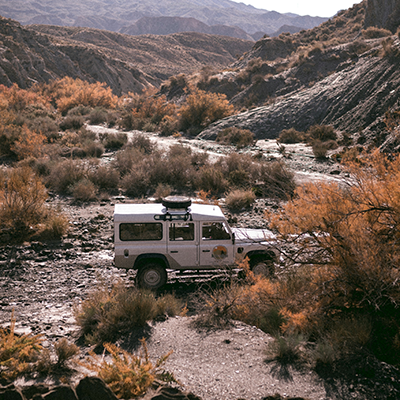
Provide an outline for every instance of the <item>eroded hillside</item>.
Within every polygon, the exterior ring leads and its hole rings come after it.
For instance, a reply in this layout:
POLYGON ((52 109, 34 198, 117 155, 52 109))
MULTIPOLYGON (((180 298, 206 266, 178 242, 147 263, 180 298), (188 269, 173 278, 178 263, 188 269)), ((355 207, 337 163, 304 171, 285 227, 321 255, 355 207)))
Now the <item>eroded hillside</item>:
POLYGON ((239 55, 251 48, 252 42, 233 38, 193 33, 185 33, 159 37, 151 36, 134 37, 110 32, 84 28, 64 28, 48 26, 33 26, 27 29, 14 20, 0 18, 0 35, 3 56, 0 61, 0 83, 9 86, 15 82, 20 88, 26 88, 37 82, 46 82, 66 76, 83 79, 92 82, 105 82, 117 94, 141 91, 148 86, 157 86, 165 79, 172 75, 180 73, 190 73, 207 65, 219 68, 232 62, 239 55))

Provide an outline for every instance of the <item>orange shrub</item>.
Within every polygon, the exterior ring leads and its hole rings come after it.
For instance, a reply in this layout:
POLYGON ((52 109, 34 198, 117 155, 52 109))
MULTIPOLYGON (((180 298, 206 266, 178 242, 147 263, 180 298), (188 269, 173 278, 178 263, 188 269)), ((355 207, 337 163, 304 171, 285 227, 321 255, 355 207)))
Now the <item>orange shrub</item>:
POLYGON ((30 157, 35 158, 40 158, 43 154, 43 144, 47 137, 39 133, 36 133, 30 130, 24 125, 21 130, 19 137, 14 143, 11 147, 11 149, 17 156, 20 160, 25 159, 30 157))
POLYGON ((61 113, 66 114, 68 110, 78 106, 100 107, 109 108, 115 108, 118 103, 118 97, 112 94, 111 88, 107 87, 105 83, 95 82, 97 83, 90 83, 74 78, 66 77, 60 80, 54 81, 46 85, 41 88, 42 92, 52 98, 58 109, 61 113))
POLYGON ((179 108, 180 120, 180 125, 181 129, 190 133, 195 134, 199 132, 213 122, 233 114, 233 106, 229 104, 229 103, 224 94, 209 93, 198 89, 192 89, 191 93, 187 97, 185 103, 179 108))

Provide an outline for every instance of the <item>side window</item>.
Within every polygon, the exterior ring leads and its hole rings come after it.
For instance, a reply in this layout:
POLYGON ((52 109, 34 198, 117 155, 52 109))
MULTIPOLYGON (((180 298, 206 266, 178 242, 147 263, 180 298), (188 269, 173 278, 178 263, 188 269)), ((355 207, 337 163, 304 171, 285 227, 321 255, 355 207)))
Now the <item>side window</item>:
POLYGON ((163 235, 162 230, 162 223, 121 223, 119 229, 120 241, 155 241, 162 240, 163 235))
POLYGON ((194 223, 178 222, 174 223, 171 223, 169 229, 169 241, 190 241, 194 240, 194 223))
POLYGON ((202 228, 202 239, 205 240, 227 240, 231 238, 231 237, 224 224, 219 222, 215 222, 211 223, 203 223, 202 228))

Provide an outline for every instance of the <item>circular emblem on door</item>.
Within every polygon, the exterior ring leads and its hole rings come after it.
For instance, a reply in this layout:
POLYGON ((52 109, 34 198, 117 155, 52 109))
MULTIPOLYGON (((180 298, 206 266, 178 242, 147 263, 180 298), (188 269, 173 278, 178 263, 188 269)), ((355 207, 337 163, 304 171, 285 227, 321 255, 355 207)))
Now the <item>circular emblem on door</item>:
POLYGON ((225 258, 228 256, 228 252, 226 247, 224 246, 218 245, 220 246, 216 246, 213 248, 212 255, 215 259, 220 260, 225 258))

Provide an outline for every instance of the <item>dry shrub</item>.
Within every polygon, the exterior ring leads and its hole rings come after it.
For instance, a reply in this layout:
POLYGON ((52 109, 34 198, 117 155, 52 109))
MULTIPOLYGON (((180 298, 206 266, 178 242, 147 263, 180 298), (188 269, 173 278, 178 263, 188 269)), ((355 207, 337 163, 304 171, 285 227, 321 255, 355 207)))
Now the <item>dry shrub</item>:
POLYGON ((224 193, 228 186, 227 180, 224 177, 222 170, 215 165, 211 166, 205 166, 200 168, 195 177, 194 185, 197 190, 202 190, 206 192, 210 192, 212 194, 219 194, 224 193))
POLYGON ((196 134, 213 122, 233 114, 233 106, 230 105, 224 94, 208 93, 198 89, 192 89, 191 93, 187 97, 185 103, 179 108, 180 122, 180 129, 191 134, 196 134))
POLYGON ((130 143, 132 147, 143 152, 145 154, 151 154, 155 150, 157 146, 155 142, 153 142, 150 138, 143 134, 135 134, 132 138, 130 143))
POLYGON ((75 79, 68 77, 41 86, 40 88, 43 94, 53 100, 57 105, 58 111, 65 115, 70 110, 78 106, 85 106, 94 108, 99 107, 103 107, 109 109, 115 108, 118 102, 118 98, 112 94, 111 88, 106 87, 105 83, 89 83, 79 79, 75 79))
POLYGON ((322 160, 326 159, 326 156, 329 148, 325 141, 323 142, 319 140, 315 140, 312 145, 312 150, 314 155, 317 160, 322 160))
POLYGON ((0 98, 2 103, 1 108, 6 108, 12 111, 19 113, 24 110, 30 105, 41 107, 44 109, 49 109, 49 102, 46 96, 32 90, 28 90, 20 89, 17 84, 14 83, 11 87, 7 87, 3 85, 0 85, 0 98))
POLYGON ((11 151, 13 151, 17 156, 19 160, 20 160, 32 157, 33 158, 40 158, 43 154, 43 144, 46 138, 43 134, 37 133, 29 129, 24 125, 21 129, 21 131, 18 138, 11 147, 11 151))
POLYGON ((89 177, 92 182, 102 191, 113 191, 118 189, 120 178, 119 172, 113 168, 109 166, 100 166, 94 170, 90 172, 89 177))
POLYGON ((85 121, 83 117, 82 116, 72 115, 67 115, 62 121, 59 125, 60 129, 64 131, 69 130, 78 130, 83 126, 85 121))
POLYGON ((99 158, 103 155, 104 151, 105 150, 103 145, 102 144, 92 140, 87 140, 82 143, 82 149, 86 156, 86 157, 90 157, 99 158))
POLYGON ((163 198, 164 198, 170 195, 172 191, 170 186, 165 184, 160 183, 156 188, 154 195, 156 201, 161 202, 163 198))
POLYGON ((154 294, 150 292, 126 287, 121 283, 117 283, 109 290, 105 285, 101 285, 92 292, 89 295, 75 311, 75 316, 77 323, 81 328, 81 332, 89 343, 101 345, 106 341, 113 341, 120 337, 129 333, 138 328, 145 326, 149 320, 150 321, 157 317, 166 313, 171 316, 179 314, 182 309, 182 305, 172 296, 156 298, 154 294))
POLYGON ((87 202, 94 201, 97 197, 97 188, 95 184, 87 178, 83 178, 77 182, 72 185, 69 190, 70 190, 74 199, 78 201, 87 202))
POLYGON ((104 133, 99 135, 100 140, 105 147, 105 148, 110 149, 117 150, 122 148, 128 142, 128 138, 126 133, 122 133, 118 132, 120 133, 104 133))
POLYGON ((91 125, 98 125, 107 122, 109 117, 108 115, 108 111, 105 109, 101 107, 97 107, 91 111, 88 116, 88 120, 91 125))
POLYGON ((381 41, 382 46, 382 50, 380 51, 380 55, 381 57, 394 58, 398 58, 400 54, 400 50, 398 48, 394 43, 394 39, 390 37, 385 39, 381 41))
POLYGON ((245 209, 251 207, 255 200, 255 193, 251 190, 246 190, 239 189, 232 191, 228 194, 226 198, 225 203, 228 209, 232 211, 245 209))
POLYGON ((287 168, 286 164, 282 161, 272 161, 274 162, 260 164, 259 169, 258 183, 256 187, 256 194, 259 194, 264 197, 283 199, 288 199, 293 195, 296 185, 293 172, 287 168))
POLYGON ((362 30, 362 34, 364 38, 369 39, 380 38, 389 36, 393 35, 391 31, 383 28, 379 28, 374 26, 371 26, 364 30, 362 30))
POLYGON ((141 340, 142 348, 142 352, 137 355, 129 353, 110 343, 106 343, 104 347, 111 356, 112 361, 108 363, 104 357, 100 360, 95 354, 91 353, 92 359, 85 363, 86 367, 97 372, 100 378, 108 385, 118 398, 136 398, 144 394, 152 385, 155 380, 167 382, 173 382, 178 383, 172 374, 162 369, 164 363, 172 353, 172 351, 160 357, 154 364, 150 359, 145 341, 144 339, 141 340))
POLYGON ((55 191, 60 194, 69 194, 72 186, 76 183, 83 179, 86 175, 86 169, 83 163, 79 161, 73 160, 65 160, 55 165, 51 171, 50 175, 46 178, 46 183, 49 187, 55 191))
POLYGON ((295 268, 308 276, 308 285, 302 285, 296 304, 292 302, 292 307, 288 308, 286 316, 293 321, 293 316, 304 313, 313 304, 313 312, 307 311, 308 319, 315 322, 320 326, 332 326, 333 321, 339 324, 348 319, 359 322, 367 314, 372 327, 372 335, 366 346, 378 356, 390 362, 397 363, 399 358, 398 338, 400 326, 399 311, 400 299, 398 262, 400 258, 400 248, 397 241, 400 216, 398 211, 400 207, 399 200, 400 158, 390 161, 383 155, 376 153, 358 163, 348 165, 349 180, 344 187, 335 183, 311 184, 297 189, 295 198, 288 203, 281 212, 269 216, 272 228, 277 230, 286 242, 286 246, 292 246, 297 250, 287 258, 287 269, 295 268))
POLYGON ((282 130, 280 134, 278 139, 280 143, 289 144, 293 144, 302 142, 304 139, 304 133, 300 132, 293 128, 289 128, 291 129, 286 129, 282 130))
POLYGON ((10 229, 16 235, 25 236, 31 228, 36 226, 44 220, 46 214, 44 204, 47 197, 47 190, 39 177, 37 177, 29 167, 19 167, 11 170, 9 174, 0 178, 0 222, 3 229, 10 229))
POLYGON ((12 313, 10 328, 0 328, 0 356, 1 378, 7 381, 12 381, 18 377, 34 370, 34 366, 37 361, 42 350, 42 339, 41 335, 24 334, 20 335, 15 334, 15 325, 16 321, 12 313))
POLYGON ((250 130, 246 129, 240 129, 236 127, 231 127, 223 130, 218 133, 216 140, 217 142, 225 144, 230 144, 234 145, 238 148, 242 148, 244 147, 253 145, 255 141, 254 135, 250 130))
POLYGON ((337 135, 332 126, 328 125, 312 125, 307 131, 305 135, 306 136, 306 140, 310 143, 312 143, 317 140, 323 142, 332 141, 330 140, 336 141, 337 139, 337 135))
POLYGON ((67 232, 69 228, 69 223, 68 219, 65 214, 62 213, 61 209, 58 208, 54 210, 48 210, 42 229, 39 229, 38 235, 41 240, 58 240, 62 238, 67 232))
POLYGON ((65 338, 61 338, 60 340, 55 343, 54 347, 57 359, 57 366, 61 367, 65 367, 67 362, 68 361, 76 355, 78 354, 79 350, 79 349, 75 344, 71 343, 65 338))
POLYGON ((27 123, 28 128, 38 134, 41 134, 45 136, 49 142, 52 141, 56 141, 59 137, 59 127, 53 118, 47 117, 39 117, 32 120, 27 123))

